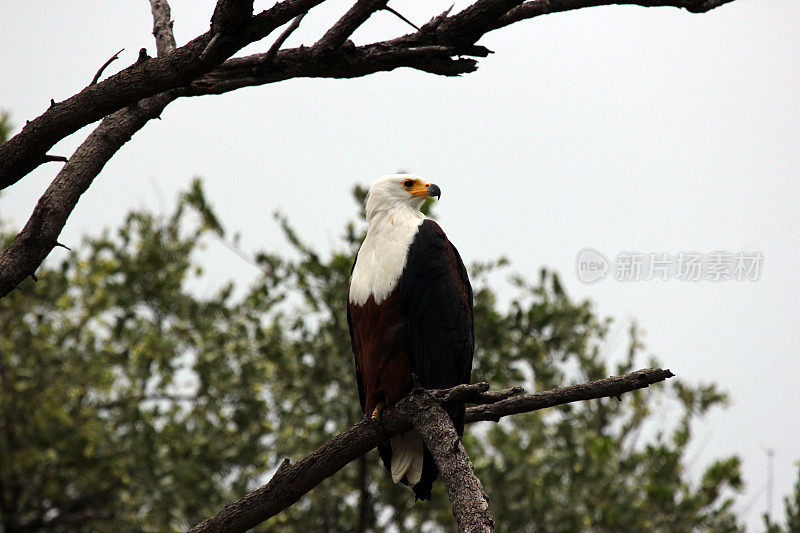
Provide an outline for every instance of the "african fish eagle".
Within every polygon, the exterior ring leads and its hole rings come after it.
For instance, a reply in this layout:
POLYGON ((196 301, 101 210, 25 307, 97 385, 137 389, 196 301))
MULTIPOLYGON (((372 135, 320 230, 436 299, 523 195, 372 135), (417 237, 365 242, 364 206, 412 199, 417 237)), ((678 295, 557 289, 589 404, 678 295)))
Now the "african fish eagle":
MULTIPOLYGON (((378 418, 382 409, 395 404, 412 390, 412 373, 418 377, 421 386, 428 389, 447 388, 469 382, 474 348, 472 289, 462 260, 438 224, 421 214, 420 209, 426 198, 441 196, 440 188, 417 176, 404 174, 384 177, 374 182, 370 188, 366 205, 366 216, 369 224, 366 236, 358 252, 351 277, 347 315, 356 367, 356 378, 362 411, 367 417, 378 418)), ((432 484, 438 473, 438 469, 420 436, 412 430, 391 439, 379 447, 380 455, 394 482, 401 482, 413 488, 417 499, 430 499, 432 484)), ((465 408, 463 404, 447 408, 459 436, 463 434, 465 408)))

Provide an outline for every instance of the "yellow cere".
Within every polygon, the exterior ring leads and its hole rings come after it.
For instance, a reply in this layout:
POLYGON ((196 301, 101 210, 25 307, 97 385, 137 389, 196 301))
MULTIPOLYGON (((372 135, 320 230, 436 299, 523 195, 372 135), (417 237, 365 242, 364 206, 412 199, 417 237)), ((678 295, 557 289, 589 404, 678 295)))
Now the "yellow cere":
POLYGON ((403 185, 409 192, 413 197, 429 197, 428 190, 431 184, 429 183, 425 183, 419 180, 412 179, 408 179, 403 181, 403 185))

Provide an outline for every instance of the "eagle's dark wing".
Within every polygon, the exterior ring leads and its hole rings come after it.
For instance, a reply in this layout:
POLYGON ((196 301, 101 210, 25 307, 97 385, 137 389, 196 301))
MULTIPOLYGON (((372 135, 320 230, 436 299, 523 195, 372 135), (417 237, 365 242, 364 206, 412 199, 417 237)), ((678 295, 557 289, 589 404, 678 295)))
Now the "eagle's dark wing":
MULTIPOLYGON (((428 389, 447 388, 470 381, 474 344, 472 289, 463 263, 456 249, 449 241, 440 227, 433 220, 425 220, 420 226, 417 234, 409 249, 406 266, 400 281, 399 302, 403 324, 403 339, 410 369, 419 379, 421 386, 428 389)), ((429 451, 425 448, 422 479, 413 488, 418 498, 430 499, 432 483, 438 470, 429 451)), ((462 403, 448 408, 448 412, 459 435, 463 434, 465 407, 462 403)))
POLYGON ((416 374, 424 388, 446 388, 469 382, 471 370, 474 345, 472 291, 465 267, 456 249, 449 241, 440 227, 433 220, 426 220, 421 225, 408 253, 407 263, 400 281, 400 302, 404 337, 411 371, 416 374))

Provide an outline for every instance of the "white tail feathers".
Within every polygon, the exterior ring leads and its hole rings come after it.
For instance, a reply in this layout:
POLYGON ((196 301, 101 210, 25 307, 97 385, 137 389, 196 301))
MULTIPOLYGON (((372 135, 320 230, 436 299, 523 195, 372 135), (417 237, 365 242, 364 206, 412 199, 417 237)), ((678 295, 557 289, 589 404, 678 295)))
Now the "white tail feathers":
POLYGON ((412 487, 419 482, 422 474, 423 462, 423 442, 420 436, 414 431, 409 431, 390 439, 390 445, 392 450, 391 471, 393 482, 398 483, 405 474, 408 484, 412 487))

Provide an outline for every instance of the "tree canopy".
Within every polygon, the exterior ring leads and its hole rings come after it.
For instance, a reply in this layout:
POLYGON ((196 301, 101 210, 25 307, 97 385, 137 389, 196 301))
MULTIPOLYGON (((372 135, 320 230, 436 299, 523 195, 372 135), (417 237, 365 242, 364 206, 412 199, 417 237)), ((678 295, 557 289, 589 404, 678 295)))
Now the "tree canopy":
MULTIPOLYGON (((366 224, 361 216, 348 224, 331 254, 314 250, 280 214, 275 217, 293 251, 283 256, 266 251, 242 252, 207 202, 200 181, 195 181, 170 214, 161 216, 144 210, 130 212, 120 227, 89 237, 59 264, 47 264, 3 301, 0 315, 0 527, 7 532, 36 528, 59 530, 185 529, 265 481, 284 457, 298 458, 360 419, 344 308, 350 267, 366 224), (258 268, 258 276, 248 287, 231 281, 211 292, 196 290, 203 273, 197 252, 217 238, 258 268)), ((738 457, 721 458, 708 465, 699 480, 688 477, 686 451, 694 421, 727 399, 713 384, 693 384, 675 378, 668 384, 626 395, 622 402, 609 398, 511 417, 498 424, 483 422, 468 426, 464 442, 489 496, 498 531, 625 531, 742 530, 731 504, 741 482, 738 457)), ((632 326, 624 354, 606 354, 610 321, 597 316, 589 301, 573 302, 562 289, 557 274, 544 270, 535 279, 513 274, 510 302, 503 303, 490 274, 508 268, 504 259, 486 258, 471 267, 475 296, 476 352, 473 380, 540 390, 629 371, 646 358, 637 328, 632 326)), ((390 482, 373 451, 340 472, 263 526, 326 531, 407 530, 451 530, 453 524, 445 492, 439 483, 429 504, 415 504, 411 492, 390 482)), ((355 197, 360 205, 365 191, 357 187, 355 197)), ((4 242, 14 233, 3 225, 4 242)))

